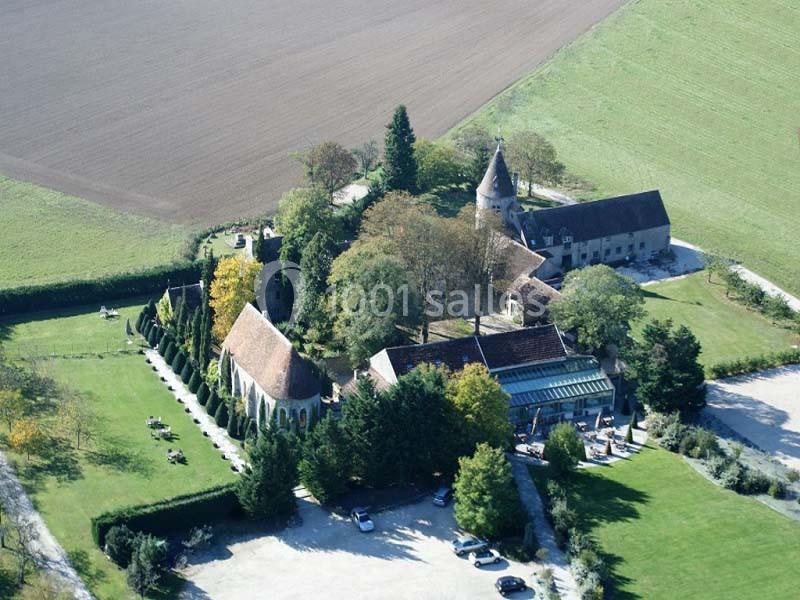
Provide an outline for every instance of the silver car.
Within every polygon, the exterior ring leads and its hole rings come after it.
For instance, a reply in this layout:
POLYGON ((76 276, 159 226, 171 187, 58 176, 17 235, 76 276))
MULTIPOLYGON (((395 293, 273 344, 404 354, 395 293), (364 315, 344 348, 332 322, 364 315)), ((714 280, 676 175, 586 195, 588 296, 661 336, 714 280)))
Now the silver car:
POLYGON ((465 536, 452 541, 452 551, 458 556, 462 556, 465 554, 484 550, 488 548, 488 542, 472 536, 465 536))
POLYGON ((469 559, 476 568, 489 564, 495 564, 500 563, 503 559, 496 551, 489 549, 469 553, 469 559))

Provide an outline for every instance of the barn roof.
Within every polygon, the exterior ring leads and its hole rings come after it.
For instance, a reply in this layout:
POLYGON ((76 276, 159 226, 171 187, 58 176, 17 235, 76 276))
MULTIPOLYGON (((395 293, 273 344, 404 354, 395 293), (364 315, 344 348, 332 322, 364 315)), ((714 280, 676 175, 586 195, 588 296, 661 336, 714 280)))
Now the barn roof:
POLYGON ((241 368, 251 376, 262 389, 274 399, 289 400, 299 400, 312 397, 320 393, 320 381, 315 369, 309 361, 300 356, 285 336, 251 304, 247 304, 238 317, 223 343, 223 347, 241 368))
POLYGON ((170 287, 167 291, 171 308, 175 311, 178 301, 182 296, 185 289, 186 294, 186 303, 191 313, 202 305, 202 284, 198 283, 175 287, 170 287))
POLYGON ((520 216, 520 224, 529 245, 534 250, 545 247, 544 236, 553 236, 553 243, 547 245, 561 245, 565 235, 571 235, 574 242, 580 242, 671 225, 658 189, 634 194, 552 208, 526 212, 520 216))

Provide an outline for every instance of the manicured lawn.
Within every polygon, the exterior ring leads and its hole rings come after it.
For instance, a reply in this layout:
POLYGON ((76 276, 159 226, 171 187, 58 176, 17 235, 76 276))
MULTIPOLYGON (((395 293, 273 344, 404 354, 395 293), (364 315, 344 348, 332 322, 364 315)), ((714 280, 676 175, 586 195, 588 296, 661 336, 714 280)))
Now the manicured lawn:
POLYGON ((119 318, 104 319, 99 316, 100 305, 69 308, 30 314, 26 314, 0 319, 0 341, 6 353, 14 358, 29 355, 39 356, 49 354, 62 355, 80 353, 95 353, 119 350, 129 351, 137 346, 128 345, 125 329, 126 320, 130 319, 132 329, 147 297, 135 300, 127 300, 117 304, 108 303, 106 308, 115 308, 120 314, 119 318))
MULTIPOLYGON (((51 530, 70 555, 77 569, 99 599, 129 598, 124 573, 111 564, 93 544, 90 531, 90 519, 101 512, 123 506, 153 501, 202 489, 236 479, 229 465, 171 395, 139 354, 112 355, 102 357, 53 359, 40 366, 60 383, 84 392, 90 399, 97 418, 96 437, 86 448, 79 451, 62 445, 43 458, 34 458, 28 463, 23 457, 12 454, 23 482, 51 530), (171 442, 153 440, 144 420, 151 415, 161 417, 177 435, 171 442), (187 464, 171 465, 166 461, 167 447, 181 447, 187 458, 187 464)), ((61 319, 39 318, 9 327, 11 340, 24 334, 48 344, 54 339, 78 337, 89 343, 101 344, 117 334, 105 330, 106 323, 92 313, 74 314, 61 319)), ((139 303, 123 308, 123 315, 139 311, 139 303)))
POLYGON ((800 25, 800 6, 795 2, 764 2, 760 0, 643 0, 631 2, 534 72, 483 107, 473 118, 485 124, 490 132, 508 134, 516 129, 533 128, 552 140, 569 171, 596 184, 595 197, 660 188, 674 225, 674 235, 743 261, 746 265, 794 293, 800 293, 800 186, 797 79, 800 68, 800 47, 796 41, 800 25))
POLYGON ((0 176, 0 208, 2 215, 0 238, 0 288, 91 278, 109 274, 141 269, 167 263, 178 257, 188 230, 184 226, 167 225, 152 219, 127 214, 41 187, 0 176))
POLYGON ((724 287, 716 283, 708 284, 705 273, 695 273, 684 278, 645 286, 647 318, 638 324, 637 331, 641 329, 643 323, 655 318, 661 319, 672 318, 676 324, 685 324, 694 332, 702 346, 701 362, 707 367, 718 362, 787 349, 793 344, 800 343, 798 336, 790 331, 775 324, 757 312, 752 311, 725 297, 724 287))
MULTIPOLYGON (((653 600, 683 598, 701 598, 705 600, 727 600, 761 598, 788 600, 797 597, 797 578, 794 566, 800 558, 800 525, 754 500, 717 487, 697 473, 678 456, 661 449, 648 447, 631 459, 605 467, 582 470, 571 477, 567 485, 570 503, 577 511, 583 527, 589 530, 607 554, 619 587, 616 598, 653 600)), ((538 486, 542 488, 547 471, 532 469, 538 486)))

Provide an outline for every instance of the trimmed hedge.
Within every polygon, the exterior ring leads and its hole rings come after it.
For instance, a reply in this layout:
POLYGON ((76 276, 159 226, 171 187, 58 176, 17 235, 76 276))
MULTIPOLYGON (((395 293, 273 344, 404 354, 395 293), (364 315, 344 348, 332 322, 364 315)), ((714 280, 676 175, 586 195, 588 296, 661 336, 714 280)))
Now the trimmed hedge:
POLYGON ((201 406, 205 406, 206 403, 209 397, 209 389, 206 383, 202 382, 199 387, 197 391, 197 397, 198 401, 201 406))
POLYGON ((179 350, 176 354, 171 364, 171 367, 175 374, 180 375, 186 363, 186 357, 183 350, 179 350))
POLYGON ((186 261, 135 272, 131 272, 89 280, 67 282, 34 286, 25 286, 0 290, 0 315, 6 315, 89 304, 94 305, 104 304, 108 305, 110 301, 163 292, 167 287, 197 282, 201 275, 203 261, 186 261))
POLYGON ((157 350, 162 357, 165 356, 167 347, 172 340, 168 334, 164 333, 161 337, 161 341, 160 339, 157 350))
POLYGON ((164 356, 165 362, 171 366, 172 362, 176 356, 177 350, 176 345, 174 341, 170 341, 165 352, 164 356))
POLYGON ((180 376, 181 379, 184 384, 188 384, 194 374, 194 370, 189 360, 186 361, 181 371, 180 376))
POLYGON ((746 374, 767 369, 793 364, 800 364, 800 349, 792 349, 753 357, 748 357, 732 361, 718 363, 710 367, 709 371, 712 378, 716 379, 738 375, 746 374))
POLYGON ((188 383, 188 388, 191 393, 197 393, 201 383, 201 378, 199 370, 194 370, 188 383))
POLYGON ((133 531, 140 531, 158 536, 164 536, 176 531, 187 530, 192 527, 240 515, 241 509, 235 490, 236 483, 230 483, 191 494, 183 495, 149 504, 127 507, 101 514, 91 519, 91 529, 94 542, 102 549, 105 544, 105 536, 112 527, 124 524, 133 531))

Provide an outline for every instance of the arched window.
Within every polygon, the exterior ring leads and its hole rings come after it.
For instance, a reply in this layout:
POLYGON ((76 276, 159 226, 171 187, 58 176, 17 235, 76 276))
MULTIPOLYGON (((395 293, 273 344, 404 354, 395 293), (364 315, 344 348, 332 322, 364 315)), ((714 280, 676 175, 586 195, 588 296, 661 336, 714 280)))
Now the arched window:
POLYGON ((238 369, 234 369, 233 385, 233 389, 232 391, 233 395, 239 395, 241 388, 241 381, 239 375, 238 369))
POLYGON ((299 425, 300 429, 305 429, 307 424, 307 413, 306 409, 301 409, 299 415, 299 425))
POLYGON ((286 428, 287 426, 287 414, 285 409, 281 407, 279 414, 279 424, 281 428, 286 428))

